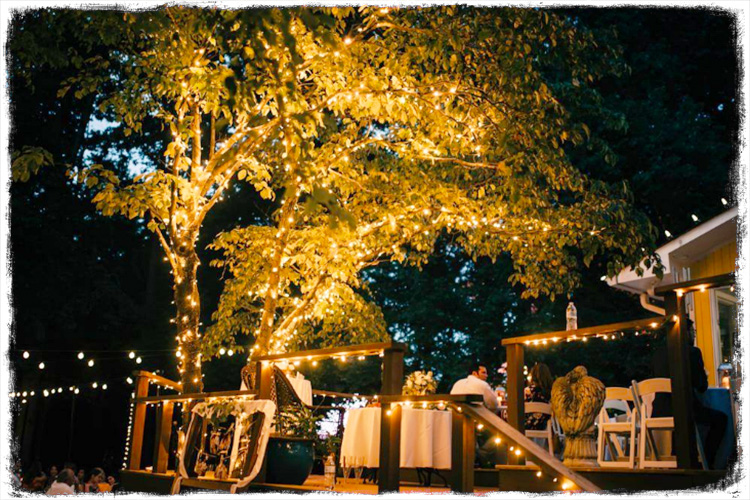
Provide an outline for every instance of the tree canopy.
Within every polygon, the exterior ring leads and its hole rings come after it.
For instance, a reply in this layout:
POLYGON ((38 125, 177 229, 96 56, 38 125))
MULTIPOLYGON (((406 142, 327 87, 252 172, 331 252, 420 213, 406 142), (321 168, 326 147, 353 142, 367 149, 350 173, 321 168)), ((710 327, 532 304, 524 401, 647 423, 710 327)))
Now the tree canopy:
MULTIPOLYGON (((281 351, 300 341, 344 342, 383 336, 386 331, 378 309, 368 298, 362 270, 388 260, 423 265, 440 235, 446 235, 474 258, 510 255, 514 268, 509 281, 523 285, 523 297, 557 296, 580 286, 580 268, 602 253, 608 255, 610 273, 649 257, 655 236, 648 220, 633 208, 626 184, 610 185, 580 171, 570 162, 571 152, 584 147, 610 161, 605 148, 582 119, 607 115, 595 86, 598 79, 621 72, 617 49, 597 43, 592 34, 566 17, 544 11, 519 9, 486 10, 452 7, 421 9, 312 9, 208 10, 171 7, 152 12, 72 11, 42 10, 26 16, 35 29, 20 29, 16 42, 32 47, 49 37, 34 35, 46 25, 65 26, 80 38, 80 49, 67 59, 78 71, 64 81, 58 96, 92 97, 99 116, 121 126, 124 137, 139 133, 145 172, 132 177, 97 163, 71 163, 68 173, 94 193, 92 200, 103 214, 139 219, 157 235, 173 272, 178 346, 184 384, 200 384, 201 353, 213 355, 221 345, 234 345, 234 334, 251 333, 258 353, 281 351), (246 183, 269 203, 267 215, 219 236, 211 246, 224 254, 214 263, 226 267, 230 277, 208 334, 201 331, 196 246, 205 216, 230 192, 233 181, 246 183)), ((22 180, 50 162, 49 156, 32 146, 14 160, 14 178, 22 180)), ((67 64, 54 54, 31 60, 42 50, 19 51, 20 66, 67 64)))

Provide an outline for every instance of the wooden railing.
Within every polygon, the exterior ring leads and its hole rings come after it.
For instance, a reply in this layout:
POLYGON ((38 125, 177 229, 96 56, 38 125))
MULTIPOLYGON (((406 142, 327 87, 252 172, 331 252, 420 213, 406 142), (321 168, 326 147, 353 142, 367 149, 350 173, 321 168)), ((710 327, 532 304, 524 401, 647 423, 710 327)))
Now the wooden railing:
POLYGON ((188 394, 155 395, 149 396, 149 386, 155 385, 178 391, 182 391, 182 386, 179 382, 175 382, 153 373, 145 371, 135 371, 135 393, 131 402, 134 406, 133 418, 130 427, 130 434, 129 453, 127 461, 129 470, 141 470, 145 424, 147 407, 153 404, 156 408, 156 416, 152 471, 156 473, 166 473, 168 468, 169 454, 169 448, 172 430, 172 420, 175 404, 197 401, 208 401, 216 399, 239 398, 254 398, 256 394, 253 390, 209 392, 188 394))
POLYGON ((381 419, 381 427, 379 485, 379 493, 398 491, 400 480, 400 438, 401 406, 419 403, 444 403, 452 413, 451 460, 451 489, 456 492, 465 493, 472 493, 474 489, 475 430, 478 423, 500 435, 520 450, 522 455, 534 461, 543 472, 553 477, 562 477, 571 482, 570 489, 579 489, 590 492, 601 491, 598 486, 570 469, 547 451, 526 437, 523 432, 518 430, 486 408, 481 395, 453 395, 440 394, 425 396, 414 396, 392 395, 380 397, 384 415, 381 419), (391 439, 384 439, 387 434, 391 439))

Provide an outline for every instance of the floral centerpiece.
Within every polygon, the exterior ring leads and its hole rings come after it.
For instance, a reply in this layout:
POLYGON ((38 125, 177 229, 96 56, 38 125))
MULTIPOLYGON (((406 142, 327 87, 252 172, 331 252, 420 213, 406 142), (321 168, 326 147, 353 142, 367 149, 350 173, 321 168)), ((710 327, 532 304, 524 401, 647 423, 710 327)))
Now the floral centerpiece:
POLYGON ((436 392, 437 384, 433 377, 433 372, 431 371, 426 372, 420 371, 416 371, 407 376, 402 391, 402 395, 410 395, 417 396, 433 394, 436 392))

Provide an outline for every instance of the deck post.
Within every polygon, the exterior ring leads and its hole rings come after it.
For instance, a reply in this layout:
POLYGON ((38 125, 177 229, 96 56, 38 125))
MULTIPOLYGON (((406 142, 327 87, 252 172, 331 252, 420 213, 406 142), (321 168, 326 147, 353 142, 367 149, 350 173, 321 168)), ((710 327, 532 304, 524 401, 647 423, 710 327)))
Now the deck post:
MULTIPOLYGON (((130 454, 128 468, 132 470, 139 470, 141 467, 141 459, 146 412, 146 403, 135 403, 135 408, 131 432, 131 441, 130 454)), ((138 372, 136 377, 135 392, 135 398, 141 398, 148 396, 149 382, 149 378, 138 372)))
POLYGON ((172 427, 173 403, 169 401, 165 401, 157 407, 156 426, 156 434, 154 442, 153 469, 154 473, 166 473, 168 468, 169 451, 172 427))
POLYGON ((683 295, 673 292, 665 294, 665 307, 667 318, 672 318, 677 320, 667 323, 667 351, 672 393, 671 401, 674 420, 674 452, 676 456, 678 469, 698 469, 697 448, 693 410, 693 394, 690 359, 691 337, 687 327, 687 316, 685 312, 683 295))
MULTIPOLYGON (((378 484, 378 493, 399 492, 400 476, 400 448, 401 408, 398 404, 382 404, 381 411, 381 427, 378 484)), ((385 395, 397 395, 401 393, 404 377, 403 371, 404 355, 404 348, 386 348, 383 354, 382 384, 381 393, 385 395)))
POLYGON ((459 405, 456 411, 452 411, 451 469, 452 467, 450 484, 452 492, 465 493, 473 493, 474 487, 475 430, 473 421, 469 418, 459 411, 460 407, 459 405))
MULTIPOLYGON (((524 346, 521 344, 508 344, 506 348, 507 374, 507 413, 508 423, 514 428, 523 433, 525 432, 525 414, 524 409, 525 405, 524 392, 525 383, 524 374, 524 346)), ((508 464, 518 464, 524 459, 508 454, 508 464)))

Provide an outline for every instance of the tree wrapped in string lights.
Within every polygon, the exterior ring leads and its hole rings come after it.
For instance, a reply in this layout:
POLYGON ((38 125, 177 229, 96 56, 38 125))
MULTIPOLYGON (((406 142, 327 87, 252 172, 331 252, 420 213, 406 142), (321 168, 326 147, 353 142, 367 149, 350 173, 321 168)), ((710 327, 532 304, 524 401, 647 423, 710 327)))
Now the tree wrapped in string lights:
MULTIPOLYGON (((421 9, 352 8, 220 10, 172 7, 150 12, 40 11, 30 18, 38 25, 68 26, 67 33, 111 49, 99 54, 77 54, 69 61, 36 59, 34 64, 76 64, 81 72, 64 83, 60 95, 93 96, 101 114, 122 125, 125 135, 142 133, 145 121, 161 123, 164 135, 143 134, 141 139, 163 153, 146 172, 131 179, 101 165, 71 165, 70 176, 94 192, 93 201, 102 214, 141 219, 160 241, 174 277, 175 318, 181 377, 185 393, 201 390, 201 358, 229 348, 239 352, 248 344, 237 335, 253 335, 253 354, 275 353, 316 339, 328 344, 370 341, 386 337, 382 314, 367 296, 366 269, 391 260, 419 265, 427 260, 438 237, 449 237, 475 258, 510 253, 517 269, 510 281, 523 285, 526 296, 559 295, 579 285, 578 268, 605 252, 610 259, 610 273, 650 256, 654 233, 646 218, 632 208, 627 187, 610 186, 576 169, 568 160, 568 150, 584 146, 610 159, 605 144, 593 136, 581 117, 594 121, 606 115, 593 86, 600 78, 621 72, 615 48, 601 46, 568 18, 539 10, 448 7, 421 9), (270 206, 268 218, 223 233, 210 245, 223 253, 214 263, 230 273, 212 327, 201 332, 197 244, 202 223, 235 182, 248 183, 270 206)), ((51 161, 44 153, 30 147, 15 156, 13 178, 23 180, 51 161)), ((21 43, 41 43, 20 36, 21 43)))

